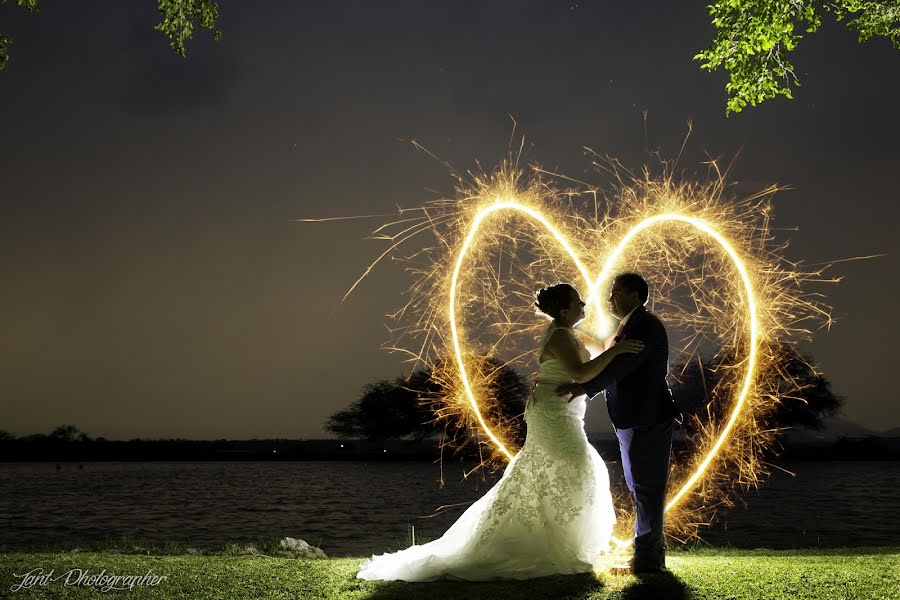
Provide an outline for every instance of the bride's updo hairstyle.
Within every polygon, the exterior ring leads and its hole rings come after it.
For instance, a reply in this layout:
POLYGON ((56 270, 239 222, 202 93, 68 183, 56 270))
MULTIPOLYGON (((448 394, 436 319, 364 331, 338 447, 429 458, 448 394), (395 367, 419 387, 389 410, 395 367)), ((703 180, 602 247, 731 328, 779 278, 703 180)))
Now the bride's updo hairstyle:
POLYGON ((555 319, 559 316, 560 311, 568 306, 572 300, 572 294, 577 292, 573 286, 567 283, 559 283, 551 286, 542 288, 535 294, 536 300, 534 303, 538 310, 545 315, 555 319))

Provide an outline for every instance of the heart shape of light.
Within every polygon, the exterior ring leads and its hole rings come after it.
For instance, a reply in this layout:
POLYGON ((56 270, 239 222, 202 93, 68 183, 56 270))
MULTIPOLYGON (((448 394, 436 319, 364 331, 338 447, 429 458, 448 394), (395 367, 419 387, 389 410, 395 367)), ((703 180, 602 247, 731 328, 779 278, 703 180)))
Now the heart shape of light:
MULTIPOLYGON (((480 428, 502 454, 511 460, 513 455, 491 429, 481 412, 467 373, 456 320, 456 303, 459 274, 466 256, 482 222, 491 215, 500 211, 516 211, 530 218, 545 228, 558 242, 571 258, 589 289, 587 304, 592 305, 600 316, 604 328, 608 331, 610 321, 597 297, 597 291, 609 277, 619 257, 634 237, 651 227, 666 223, 683 223, 691 226, 714 240, 733 263, 740 277, 746 300, 749 327, 748 354, 743 382, 731 413, 714 442, 695 470, 668 501, 664 510, 670 511, 696 486, 725 443, 740 416, 753 383, 759 344, 759 330, 756 298, 751 278, 743 261, 728 239, 703 219, 676 213, 663 213, 648 217, 629 230, 607 258, 599 275, 593 280, 575 251, 560 230, 548 219, 537 210, 514 200, 498 200, 480 209, 476 214, 460 248, 451 277, 448 312, 453 348, 462 384, 480 428)), ((630 542, 615 539, 620 546, 630 542)))

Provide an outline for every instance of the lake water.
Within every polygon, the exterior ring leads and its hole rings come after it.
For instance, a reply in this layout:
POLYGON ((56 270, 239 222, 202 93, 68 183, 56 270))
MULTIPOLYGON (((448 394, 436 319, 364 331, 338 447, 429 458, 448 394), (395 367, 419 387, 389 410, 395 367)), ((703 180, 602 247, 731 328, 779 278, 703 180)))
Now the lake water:
MULTIPOLYGON (((0 463, 0 544, 11 550, 32 545, 75 544, 126 534, 158 541, 177 540, 200 546, 219 546, 229 543, 255 543, 285 536, 298 537, 323 548, 330 556, 363 555, 409 546, 409 528, 414 525, 419 542, 440 536, 470 503, 482 495, 501 474, 463 477, 463 466, 443 463, 444 486, 440 486, 441 465, 416 462, 174 462, 118 463, 74 463, 31 463, 0 463), (439 512, 439 506, 457 505, 439 512)), ((745 495, 747 506, 726 511, 717 525, 703 530, 703 539, 714 545, 779 548, 822 546, 900 546, 900 462, 799 462, 779 465, 795 473, 793 477, 777 470, 760 489, 745 495)), ((616 464, 610 467, 615 482, 616 464)))

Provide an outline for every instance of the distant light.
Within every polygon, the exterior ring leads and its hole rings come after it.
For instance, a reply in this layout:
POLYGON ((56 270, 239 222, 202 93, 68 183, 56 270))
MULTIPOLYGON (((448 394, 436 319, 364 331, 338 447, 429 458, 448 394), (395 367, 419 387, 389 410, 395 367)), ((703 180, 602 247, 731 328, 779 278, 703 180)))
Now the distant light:
POLYGON ((340 444, 340 447, 343 448, 344 446, 344 444, 340 444))
POLYGON ((383 452, 386 453, 387 451, 388 450, 384 449, 383 452))
POLYGON ((276 453, 277 451, 278 450, 273 450, 273 453, 276 453))

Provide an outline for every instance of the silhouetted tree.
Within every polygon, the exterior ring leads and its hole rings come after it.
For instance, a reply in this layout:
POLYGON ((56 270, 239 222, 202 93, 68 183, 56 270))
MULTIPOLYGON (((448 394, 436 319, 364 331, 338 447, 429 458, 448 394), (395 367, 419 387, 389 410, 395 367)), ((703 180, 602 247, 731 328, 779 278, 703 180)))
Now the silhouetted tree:
MULTIPOLYGON (((380 380, 363 386, 361 398, 347 408, 332 414, 325 426, 326 430, 342 438, 364 438, 373 440, 409 437, 421 439, 441 432, 447 423, 435 422, 434 410, 428 404, 442 395, 445 391, 442 385, 434 380, 430 370, 418 370, 407 378, 397 378, 392 381, 380 380)), ((522 413, 529 390, 527 382, 512 368, 494 359, 487 359, 485 368, 497 371, 492 380, 491 393, 500 400, 490 407, 488 417, 494 419, 515 419, 522 413)))
POLYGON ((89 441, 90 439, 86 434, 82 432, 76 427, 72 425, 60 425, 53 430, 49 435, 49 437, 52 441, 59 442, 89 441))
MULTIPOLYGON (((777 358, 769 367, 771 373, 777 374, 780 400, 775 410, 767 416, 764 425, 772 427, 783 427, 798 426, 818 429, 823 426, 823 417, 838 414, 844 399, 833 392, 829 381, 812 367, 812 358, 801 354, 791 346, 784 345, 780 348, 777 358)), ((680 373, 672 386, 674 400, 685 414, 707 414, 716 419, 720 418, 732 408, 725 403, 708 404, 710 398, 727 398, 737 383, 733 379, 722 377, 729 370, 717 367, 713 364, 693 361, 680 369, 672 369, 672 373, 680 373)), ((731 360, 723 360, 722 364, 730 364, 731 360)))
POLYGON ((4 430, 0 430, 0 459, 6 460, 13 455, 12 450, 19 441, 16 436, 4 430))
POLYGON ((361 398, 348 408, 337 412, 330 417, 325 427, 327 431, 344 438, 358 438, 381 439, 414 435, 424 436, 430 433, 426 420, 420 409, 417 392, 409 388, 401 377, 392 382, 388 380, 379 380, 364 386, 361 398))

